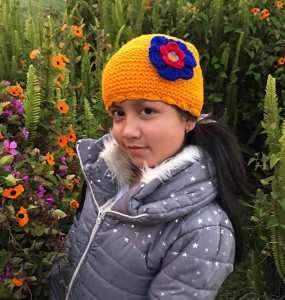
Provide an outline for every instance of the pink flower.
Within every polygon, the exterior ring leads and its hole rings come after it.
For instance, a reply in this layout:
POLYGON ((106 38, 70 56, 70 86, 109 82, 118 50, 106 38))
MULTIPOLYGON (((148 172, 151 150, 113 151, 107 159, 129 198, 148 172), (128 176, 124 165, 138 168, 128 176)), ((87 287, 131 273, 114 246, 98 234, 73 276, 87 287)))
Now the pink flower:
POLYGON ((13 150, 17 147, 17 143, 14 141, 13 140, 10 144, 8 140, 4 140, 4 147, 6 151, 15 156, 16 155, 19 153, 15 150, 13 150))
POLYGON ((25 127, 23 127, 22 132, 24 139, 27 140, 28 138, 28 133, 25 127))

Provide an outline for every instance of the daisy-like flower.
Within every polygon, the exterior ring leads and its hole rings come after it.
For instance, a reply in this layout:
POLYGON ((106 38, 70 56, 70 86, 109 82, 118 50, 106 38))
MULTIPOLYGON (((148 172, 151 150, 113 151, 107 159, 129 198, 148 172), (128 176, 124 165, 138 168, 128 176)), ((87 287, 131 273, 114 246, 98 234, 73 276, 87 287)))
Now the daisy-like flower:
POLYGON ((71 200, 69 204, 70 208, 75 209, 79 207, 79 203, 74 199, 72 201, 71 200))
POLYGON ((24 282, 23 278, 12 278, 11 281, 15 286, 20 287, 22 286, 24 282))
POLYGON ((68 139, 66 140, 73 143, 76 142, 76 137, 75 133, 69 132, 66 137, 68 139))
POLYGON ((260 18, 258 19, 263 20, 269 17, 270 15, 270 13, 268 9, 266 8, 265 8, 260 12, 259 17, 260 18))
POLYGON ((256 14, 260 12, 260 9, 256 7, 255 7, 251 9, 251 12, 254 14, 256 14))
POLYGON ((58 145, 61 147, 65 147, 67 145, 67 141, 68 141, 67 137, 63 135, 61 135, 58 139, 58 145))
POLYGON ((41 53, 39 49, 34 49, 36 50, 32 50, 32 52, 30 54, 30 58, 33 59, 37 58, 39 55, 41 53))
POLYGON ((285 62, 285 58, 281 57, 278 59, 278 64, 281 65, 283 65, 285 62))
POLYGON ((75 156, 76 156, 76 155, 75 151, 71 148, 70 147, 66 147, 65 149, 67 154, 72 157, 75 156))
POLYGON ((20 227, 23 227, 28 223, 29 219, 27 212, 27 208, 26 210, 22 205, 20 208, 20 209, 16 215, 17 219, 17 221, 20 227))
POLYGON ((64 113, 64 114, 68 112, 69 108, 69 107, 65 102, 61 101, 57 103, 57 107, 60 113, 64 113))
POLYGON ((62 81, 64 81, 64 77, 60 72, 58 75, 58 79, 62 81))
POLYGON ((89 43, 84 43, 84 48, 83 46, 84 50, 89 51, 90 50, 91 44, 89 43))
POLYGON ((18 90, 15 86, 12 86, 9 90, 8 92, 10 92, 8 93, 15 97, 19 96, 20 94, 18 90))
POLYGON ((75 187, 74 186, 72 183, 68 183, 66 187, 67 187, 67 189, 71 190, 75 187))
POLYGON ((151 39, 149 50, 149 58, 152 64, 156 67, 158 74, 164 78, 169 80, 174 81, 181 78, 186 80, 191 78, 195 75, 193 70, 197 64, 193 54, 188 49, 186 45, 182 42, 171 39, 161 36, 156 36, 151 39))
POLYGON ((284 8, 283 7, 283 3, 280 1, 275 1, 275 5, 280 9, 284 8))
POLYGON ((65 66, 65 64, 61 56, 58 55, 52 58, 52 63, 53 67, 59 69, 59 70, 63 70, 65 66))
POLYGON ((4 149, 8 152, 14 156, 18 154, 18 152, 14 149, 17 147, 17 143, 14 141, 13 140, 10 144, 8 140, 4 140, 4 149))
POLYGON ((73 179, 75 180, 74 181, 78 188, 79 186, 80 188, 80 178, 78 177, 73 179))
POLYGON ((83 32, 82 28, 74 25, 70 27, 72 28, 72 34, 78 37, 83 37, 83 32))
POLYGON ((15 199, 24 192, 24 188, 22 184, 20 184, 12 188, 6 188, 2 193, 3 196, 7 198, 14 199, 15 199))
POLYGON ((49 165, 54 165, 55 163, 54 158, 52 154, 48 152, 46 155, 46 158, 49 165))

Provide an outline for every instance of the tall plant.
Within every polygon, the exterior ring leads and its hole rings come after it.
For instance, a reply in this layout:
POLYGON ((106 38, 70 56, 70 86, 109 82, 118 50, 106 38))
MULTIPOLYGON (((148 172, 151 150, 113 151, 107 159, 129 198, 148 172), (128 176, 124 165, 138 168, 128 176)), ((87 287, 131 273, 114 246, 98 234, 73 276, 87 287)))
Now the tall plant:
MULTIPOLYGON (((263 256, 263 259, 259 258, 259 275, 262 270, 261 266, 263 266, 263 272, 267 278, 267 284, 259 285, 259 293, 262 285, 266 292, 281 296, 285 291, 285 191, 284 187, 285 177, 285 120, 280 117, 280 110, 276 90, 276 83, 273 77, 269 74, 266 87, 266 93, 264 103, 264 111, 262 125, 265 136, 265 149, 263 153, 256 154, 258 158, 252 158, 250 163, 255 161, 257 169, 264 174, 260 181, 263 186, 257 192, 257 198, 254 207, 254 213, 252 220, 256 223, 255 228, 259 228, 256 236, 262 238, 255 251, 255 256, 263 256), (274 276, 275 272, 271 272, 267 273, 266 270, 273 260, 277 276, 274 276), (283 283, 275 284, 281 279, 283 283)), ((255 269, 255 273, 251 272, 251 276, 257 273, 255 269)), ((257 286, 258 281, 253 280, 257 286)))

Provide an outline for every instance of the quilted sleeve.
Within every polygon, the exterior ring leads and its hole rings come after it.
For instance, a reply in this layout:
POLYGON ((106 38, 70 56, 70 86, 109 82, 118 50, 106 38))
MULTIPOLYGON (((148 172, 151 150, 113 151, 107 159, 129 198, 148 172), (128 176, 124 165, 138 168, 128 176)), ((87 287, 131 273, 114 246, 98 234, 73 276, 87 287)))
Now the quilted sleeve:
POLYGON ((148 292, 148 299, 174 300, 187 300, 191 299, 200 300, 206 300, 215 299, 218 291, 223 282, 232 271, 235 252, 235 242, 234 237, 230 229, 222 226, 214 225, 216 226, 203 227, 186 234, 179 238, 169 249, 163 260, 161 269, 154 279, 148 292))

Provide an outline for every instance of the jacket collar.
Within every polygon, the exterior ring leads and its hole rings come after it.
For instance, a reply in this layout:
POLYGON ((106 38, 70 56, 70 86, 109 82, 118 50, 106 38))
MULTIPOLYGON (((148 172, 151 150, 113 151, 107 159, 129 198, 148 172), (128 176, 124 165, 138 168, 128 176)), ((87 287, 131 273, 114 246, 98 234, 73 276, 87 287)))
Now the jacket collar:
MULTIPOLYGON (((104 149, 99 156, 105 161, 108 168, 112 174, 112 177, 116 179, 118 186, 121 187, 125 185, 130 183, 134 178, 135 174, 135 168, 125 154, 119 147, 114 139, 111 134, 107 139, 104 140, 104 149)), ((171 171, 179 168, 187 163, 192 163, 197 161, 201 159, 201 153, 200 149, 196 146, 191 145, 186 147, 180 152, 176 155, 161 163, 153 168, 149 168, 146 164, 143 169, 141 169, 142 174, 140 182, 147 184, 153 180, 158 179, 162 182, 170 178, 171 176, 171 171)))

